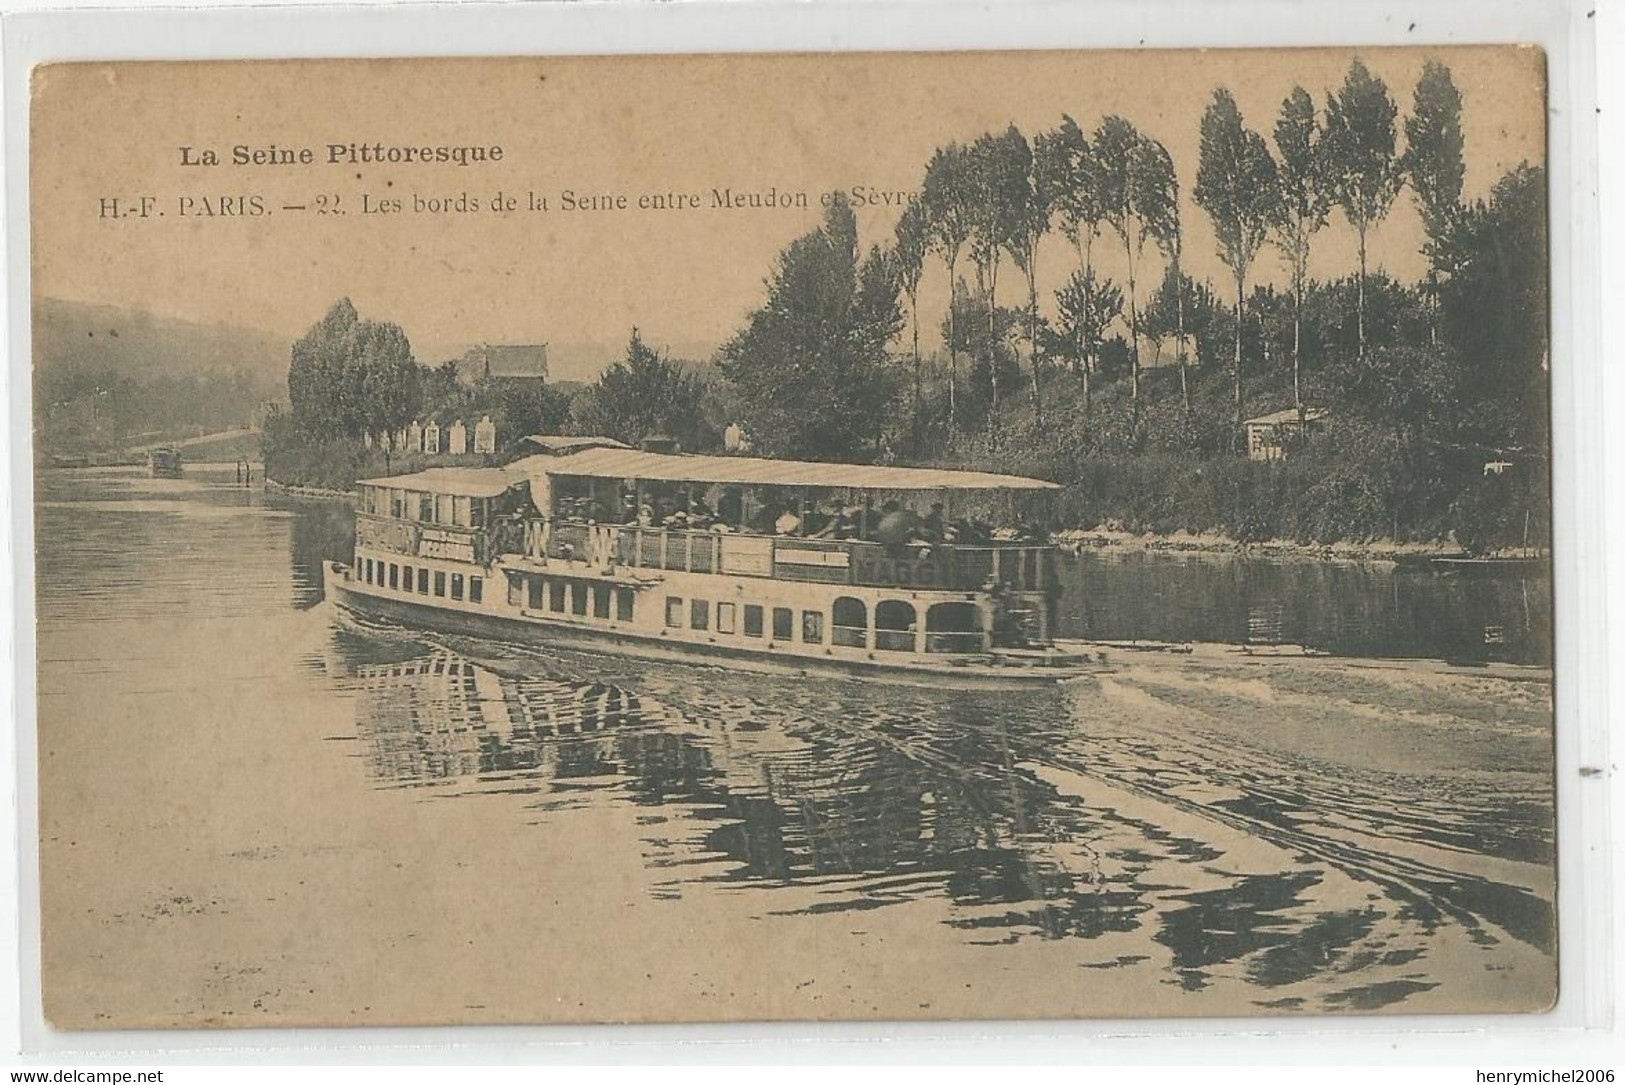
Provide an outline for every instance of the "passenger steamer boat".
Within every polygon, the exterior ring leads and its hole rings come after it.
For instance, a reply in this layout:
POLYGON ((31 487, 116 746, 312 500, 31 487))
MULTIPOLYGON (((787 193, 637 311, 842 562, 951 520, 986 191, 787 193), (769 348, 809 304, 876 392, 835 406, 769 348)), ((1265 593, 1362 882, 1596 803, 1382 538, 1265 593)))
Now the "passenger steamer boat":
POLYGON ((178 448, 167 446, 151 449, 147 455, 148 468, 150 477, 156 478, 177 479, 182 477, 183 461, 182 455, 178 448))
POLYGON ((1054 643, 1055 549, 1045 540, 954 530, 951 509, 1012 507, 1056 487, 1045 481, 997 474, 666 453, 634 449, 603 438, 527 438, 537 453, 503 467, 434 469, 359 483, 354 565, 329 564, 327 582, 337 602, 359 614, 452 633, 594 650, 652 659, 699 660, 738 669, 843 671, 852 675, 966 686, 1053 683, 1087 670, 1086 657, 1054 643), (924 519, 904 507, 932 502, 924 519))

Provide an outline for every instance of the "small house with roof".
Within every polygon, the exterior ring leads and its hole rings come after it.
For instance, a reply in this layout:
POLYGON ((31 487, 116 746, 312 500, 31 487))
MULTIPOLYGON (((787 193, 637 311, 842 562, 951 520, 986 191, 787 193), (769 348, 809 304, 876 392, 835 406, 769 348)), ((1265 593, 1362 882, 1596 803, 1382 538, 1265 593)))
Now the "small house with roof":
POLYGON ((1247 439, 1248 458, 1257 461, 1270 461, 1283 459, 1288 444, 1298 437, 1320 431, 1324 426, 1329 412, 1324 408, 1306 407, 1301 416, 1296 408, 1289 408, 1246 420, 1242 423, 1247 439))
POLYGON ((548 347, 546 343, 536 344, 484 344, 479 348, 482 367, 484 377, 538 384, 544 384, 548 374, 548 347))

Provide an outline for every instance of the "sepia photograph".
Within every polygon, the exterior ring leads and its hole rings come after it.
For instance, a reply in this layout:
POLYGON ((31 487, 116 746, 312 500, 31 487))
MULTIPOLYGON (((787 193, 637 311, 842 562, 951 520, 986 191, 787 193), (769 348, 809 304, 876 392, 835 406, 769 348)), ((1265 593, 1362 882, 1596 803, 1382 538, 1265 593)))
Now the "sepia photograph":
POLYGON ((1297 49, 864 53, 60 63, 34 69, 30 104, 35 594, 42 998, 53 1029, 1540 1014, 1558 999, 1546 59, 1533 45, 1297 49))

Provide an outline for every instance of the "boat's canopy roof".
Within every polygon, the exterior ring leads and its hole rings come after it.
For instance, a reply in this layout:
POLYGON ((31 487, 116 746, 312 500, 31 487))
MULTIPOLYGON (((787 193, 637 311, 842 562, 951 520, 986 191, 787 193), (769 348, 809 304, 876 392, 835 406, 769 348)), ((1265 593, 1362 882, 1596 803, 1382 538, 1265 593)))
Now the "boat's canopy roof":
POLYGON ((559 477, 623 479, 732 485, 751 485, 837 489, 913 491, 968 490, 1050 490, 1059 488, 1055 483, 1026 477, 980 472, 888 466, 842 464, 743 457, 654 453, 630 449, 594 448, 556 457, 536 458, 513 465, 559 477))
POLYGON ((614 438, 599 436, 583 436, 536 434, 522 437, 519 444, 530 446, 550 455, 566 455, 591 448, 605 448, 628 449, 632 447, 614 438))
POLYGON ((528 481, 528 474, 504 468, 474 468, 440 467, 404 475, 359 480, 357 485, 479 498, 498 497, 512 487, 528 481))

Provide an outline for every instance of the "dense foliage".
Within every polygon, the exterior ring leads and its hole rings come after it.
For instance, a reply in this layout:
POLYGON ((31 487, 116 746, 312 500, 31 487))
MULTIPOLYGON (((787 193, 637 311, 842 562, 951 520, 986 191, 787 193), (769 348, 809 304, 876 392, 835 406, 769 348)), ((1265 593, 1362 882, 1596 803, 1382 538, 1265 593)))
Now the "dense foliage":
POLYGON ((1024 472, 1065 484, 1055 526, 1222 533, 1240 539, 1456 541, 1473 551, 1545 540, 1550 509, 1545 173, 1526 164, 1508 172, 1483 200, 1463 200, 1462 98, 1444 64, 1428 62, 1403 125, 1385 83, 1357 60, 1323 103, 1294 87, 1272 123, 1253 130, 1226 88, 1217 88, 1200 123, 1200 153, 1189 192, 1211 222, 1227 282, 1198 281, 1185 271, 1180 176, 1164 145, 1121 116, 1106 116, 1091 133, 1070 116, 1030 139, 1015 127, 939 147, 925 165, 920 194, 882 245, 861 245, 852 208, 836 197, 818 227, 785 247, 765 283, 765 299, 707 367, 666 358, 633 330, 624 355, 572 399, 557 388, 465 380, 456 363, 419 367, 400 328, 363 321, 344 300, 295 347, 288 381, 293 413, 266 442, 293 474, 342 480, 371 464, 355 438, 413 417, 491 414, 506 439, 534 431, 604 433, 632 443, 661 434, 694 451, 714 448, 728 422, 742 422, 757 454, 830 460, 935 463, 1024 472), (1424 281, 1406 284, 1370 267, 1369 234, 1407 188, 1421 216, 1424 281), (1282 460, 1246 460, 1241 421, 1255 415, 1325 410, 1324 429, 1290 441, 1282 460), (1308 275, 1317 234, 1350 229, 1358 256, 1342 277, 1317 282, 1308 275), (933 263, 948 272, 950 302, 938 315, 921 311, 921 280, 933 263), (1043 239, 1058 232, 1073 247, 1076 265, 1039 268, 1043 239), (942 350, 922 355, 919 329, 940 322, 942 350), (1095 263, 1106 250, 1125 274, 1117 283, 1095 263), (1022 291, 1000 290, 1001 269, 1015 268, 1022 291))
POLYGON ((758 452, 781 457, 834 460, 872 458, 878 451, 899 383, 888 364, 887 345, 903 326, 897 277, 891 260, 877 247, 860 256, 855 218, 849 205, 837 198, 827 210, 822 227, 794 241, 781 255, 767 286, 767 301, 720 351, 720 370, 738 389, 745 428, 758 452))

